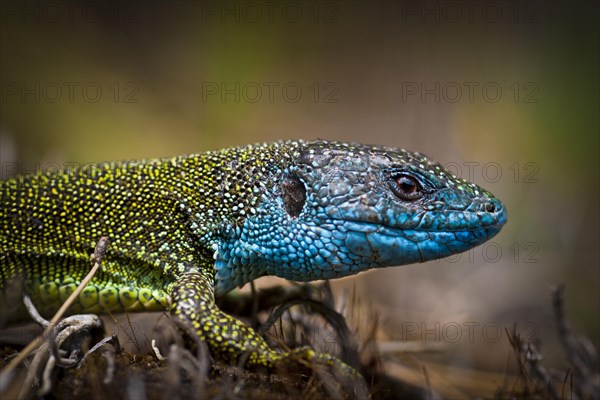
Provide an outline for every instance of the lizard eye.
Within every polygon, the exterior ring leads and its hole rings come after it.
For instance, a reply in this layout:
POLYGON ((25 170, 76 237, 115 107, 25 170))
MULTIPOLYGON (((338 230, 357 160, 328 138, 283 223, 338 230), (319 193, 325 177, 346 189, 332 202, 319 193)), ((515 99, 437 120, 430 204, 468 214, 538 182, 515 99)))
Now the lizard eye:
POLYGON ((413 201, 423 196, 423 191, 421 185, 417 179, 404 173, 394 175, 390 181, 390 187, 393 193, 399 198, 403 200, 409 201, 413 201))

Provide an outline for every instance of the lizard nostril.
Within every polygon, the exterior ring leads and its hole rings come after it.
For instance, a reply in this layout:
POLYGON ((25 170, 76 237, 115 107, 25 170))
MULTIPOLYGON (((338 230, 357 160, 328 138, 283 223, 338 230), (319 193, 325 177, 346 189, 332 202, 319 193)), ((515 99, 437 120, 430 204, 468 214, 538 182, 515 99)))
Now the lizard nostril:
POLYGON ((485 209, 486 211, 492 213, 490 212, 495 212, 496 208, 495 204, 491 202, 485 205, 485 209))

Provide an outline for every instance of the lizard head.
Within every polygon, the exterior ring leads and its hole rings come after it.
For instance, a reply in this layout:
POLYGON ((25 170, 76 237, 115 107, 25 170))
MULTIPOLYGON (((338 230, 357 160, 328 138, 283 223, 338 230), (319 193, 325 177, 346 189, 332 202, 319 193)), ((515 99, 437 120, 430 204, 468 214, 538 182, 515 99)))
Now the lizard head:
POLYGON ((270 190, 266 191, 256 214, 245 221, 240 243, 247 250, 245 260, 260 266, 261 275, 273 275, 301 281, 341 277, 373 268, 401 265, 441 258, 465 251, 488 240, 497 234, 507 219, 505 206, 489 192, 444 170, 442 166, 423 155, 399 149, 320 141, 315 141, 301 146, 296 156, 286 168, 281 170, 270 190))

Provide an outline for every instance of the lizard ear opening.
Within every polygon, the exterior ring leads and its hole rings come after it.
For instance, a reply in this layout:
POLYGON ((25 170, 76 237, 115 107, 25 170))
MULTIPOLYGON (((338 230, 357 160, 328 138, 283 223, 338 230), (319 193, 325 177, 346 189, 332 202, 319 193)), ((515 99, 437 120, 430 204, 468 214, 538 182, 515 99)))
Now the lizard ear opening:
POLYGON ((306 188, 302 181, 298 178, 293 176, 287 175, 283 180, 281 185, 284 207, 286 211, 290 216, 295 218, 299 216, 306 201, 306 188))

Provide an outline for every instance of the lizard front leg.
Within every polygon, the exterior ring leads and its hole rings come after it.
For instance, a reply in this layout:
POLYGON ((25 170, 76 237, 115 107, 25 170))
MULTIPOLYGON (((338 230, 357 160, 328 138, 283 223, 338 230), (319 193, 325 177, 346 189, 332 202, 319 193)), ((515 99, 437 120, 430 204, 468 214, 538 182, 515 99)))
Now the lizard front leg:
POLYGON ((287 352, 280 353, 270 348, 262 337, 252 329, 237 319, 225 313, 218 308, 214 300, 214 279, 211 272, 204 271, 185 273, 176 283, 172 292, 172 300, 171 313, 192 328, 193 332, 199 336, 202 341, 206 343, 212 356, 232 364, 238 365, 245 360, 245 366, 251 369, 263 367, 271 370, 278 367, 291 368, 306 366, 312 369, 320 367, 334 368, 334 372, 354 378, 362 379, 359 373, 349 366, 331 355, 317 353, 312 349, 304 347, 287 352))
POLYGON ((210 272, 201 271, 185 273, 176 283, 172 292, 172 298, 171 313, 191 327, 193 331, 202 341, 206 343, 212 356, 230 363, 237 363, 244 357, 248 357, 246 364, 250 367, 264 366, 271 369, 282 356, 270 349, 265 341, 252 329, 235 318, 225 313, 218 308, 214 300, 214 278, 210 272))

